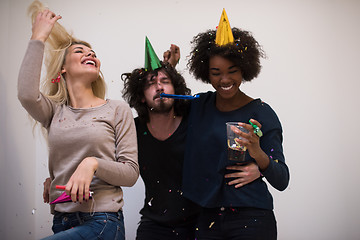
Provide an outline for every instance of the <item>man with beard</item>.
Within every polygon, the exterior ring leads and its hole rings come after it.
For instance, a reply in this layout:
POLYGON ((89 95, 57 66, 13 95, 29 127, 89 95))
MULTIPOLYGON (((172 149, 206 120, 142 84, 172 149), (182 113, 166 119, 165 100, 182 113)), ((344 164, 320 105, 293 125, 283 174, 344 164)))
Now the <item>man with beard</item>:
MULTIPOLYGON (((182 180, 182 173, 187 125, 188 101, 168 98, 160 98, 160 93, 186 95, 190 95, 190 90, 186 86, 184 79, 168 62, 160 62, 152 48, 150 42, 146 38, 146 59, 152 59, 146 62, 145 67, 133 70, 131 74, 123 74, 124 85, 123 96, 130 106, 135 108, 138 114, 135 120, 138 142, 138 153, 140 170, 145 186, 145 198, 144 205, 140 212, 141 220, 137 230, 137 239, 194 239, 196 218, 199 212, 199 207, 182 196, 181 186, 182 180)), ((177 46, 171 45, 172 57, 167 60, 175 65, 180 54, 177 46)))
MULTIPOLYGON (((185 80, 174 68, 180 57, 180 49, 175 45, 171 45, 170 50, 164 53, 164 62, 160 62, 147 38, 146 39, 145 67, 134 70, 130 73, 122 75, 124 82, 123 98, 137 111, 138 115, 135 119, 138 143, 138 158, 140 169, 140 173, 145 185, 145 199, 143 208, 140 210, 141 220, 137 230, 137 240, 166 239, 195 239, 195 223, 200 207, 182 196, 182 173, 188 122, 189 102, 182 99, 160 98, 160 93, 182 95, 190 95, 190 90, 186 86, 185 80)), ((258 167, 254 164, 246 167, 236 166, 238 171, 224 176, 233 179, 228 184, 237 187, 248 183, 259 177, 258 167)))

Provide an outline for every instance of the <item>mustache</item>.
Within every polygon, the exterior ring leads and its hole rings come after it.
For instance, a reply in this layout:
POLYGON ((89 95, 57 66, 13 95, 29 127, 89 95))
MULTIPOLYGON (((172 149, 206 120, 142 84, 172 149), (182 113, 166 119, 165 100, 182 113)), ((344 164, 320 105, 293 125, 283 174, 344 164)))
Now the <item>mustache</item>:
POLYGON ((153 100, 157 99, 155 98, 160 98, 160 96, 161 92, 157 93, 155 96, 154 94, 153 100))

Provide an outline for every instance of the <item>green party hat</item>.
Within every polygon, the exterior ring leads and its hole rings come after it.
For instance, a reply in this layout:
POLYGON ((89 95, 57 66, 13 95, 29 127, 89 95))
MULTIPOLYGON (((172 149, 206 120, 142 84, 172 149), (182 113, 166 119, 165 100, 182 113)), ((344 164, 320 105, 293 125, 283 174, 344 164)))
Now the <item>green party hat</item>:
POLYGON ((223 9, 223 10, 218 27, 217 29, 215 43, 219 46, 223 46, 227 44, 232 43, 234 42, 234 38, 227 15, 225 11, 225 9, 223 9))
POLYGON ((155 52, 148 38, 146 36, 145 45, 145 69, 146 71, 150 70, 155 70, 161 67, 162 67, 160 61, 155 52))

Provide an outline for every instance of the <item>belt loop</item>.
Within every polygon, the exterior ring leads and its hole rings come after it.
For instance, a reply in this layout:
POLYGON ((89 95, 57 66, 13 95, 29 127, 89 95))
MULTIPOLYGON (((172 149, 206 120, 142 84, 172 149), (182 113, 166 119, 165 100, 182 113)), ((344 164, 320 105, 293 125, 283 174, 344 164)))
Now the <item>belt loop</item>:
POLYGON ((83 224, 83 221, 80 216, 80 212, 76 212, 75 214, 77 219, 79 222, 79 224, 83 224))

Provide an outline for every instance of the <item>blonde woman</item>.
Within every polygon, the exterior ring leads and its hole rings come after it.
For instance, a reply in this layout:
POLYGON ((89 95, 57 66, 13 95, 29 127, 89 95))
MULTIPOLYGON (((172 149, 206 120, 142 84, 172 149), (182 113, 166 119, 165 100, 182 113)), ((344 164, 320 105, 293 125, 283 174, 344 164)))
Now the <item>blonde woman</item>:
POLYGON ((51 202, 61 195, 63 190, 56 189, 56 185, 65 185, 65 192, 71 196, 72 202, 51 205, 54 216, 52 229, 55 234, 45 239, 125 239, 122 210, 123 204, 123 195, 121 186, 132 186, 137 180, 139 173, 137 158, 137 150, 136 133, 132 113, 128 105, 122 101, 104 99, 105 93, 105 84, 100 71, 100 61, 88 43, 75 39, 57 22, 61 17, 44 8, 40 2, 36 1, 28 8, 33 20, 32 35, 20 69, 18 81, 18 97, 21 103, 31 116, 47 130, 47 134, 49 149, 49 171, 51 179, 50 196, 51 202), (44 79, 42 92, 40 92, 40 79, 43 57, 45 48, 47 51, 45 63, 47 73, 44 79), (93 191, 92 198, 88 196, 93 191))

